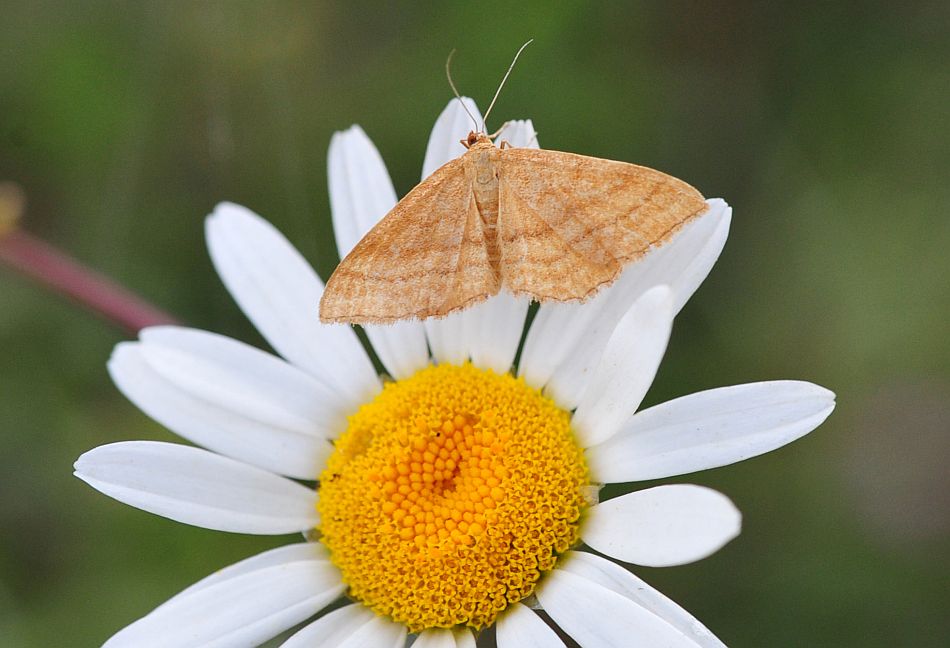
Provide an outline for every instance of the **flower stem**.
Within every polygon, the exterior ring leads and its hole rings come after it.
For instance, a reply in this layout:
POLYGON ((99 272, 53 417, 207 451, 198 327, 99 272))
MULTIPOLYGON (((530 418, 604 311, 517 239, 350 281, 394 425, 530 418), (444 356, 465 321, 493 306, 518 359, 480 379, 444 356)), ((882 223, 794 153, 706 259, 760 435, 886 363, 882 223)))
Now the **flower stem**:
POLYGON ((109 322, 120 327, 131 334, 135 334, 144 327, 162 324, 178 324, 177 320, 103 275, 87 267, 51 245, 13 226, 7 233, 0 232, 0 261, 38 282, 50 290, 67 297, 90 310, 109 322))

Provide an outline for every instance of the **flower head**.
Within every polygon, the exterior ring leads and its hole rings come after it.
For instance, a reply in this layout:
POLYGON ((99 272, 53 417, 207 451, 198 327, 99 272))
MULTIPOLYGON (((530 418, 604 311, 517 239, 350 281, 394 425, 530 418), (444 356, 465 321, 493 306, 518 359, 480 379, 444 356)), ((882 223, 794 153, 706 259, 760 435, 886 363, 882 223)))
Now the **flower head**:
MULTIPOLYGON (((479 629, 495 625, 499 648, 563 645, 554 631, 527 604, 543 607, 555 624, 583 646, 643 645, 722 646, 721 642, 687 612, 613 561, 578 548, 581 543, 615 560, 649 566, 679 565, 706 557, 739 534, 740 514, 723 494, 695 485, 661 485, 597 503, 599 485, 674 476, 733 463, 777 448, 819 426, 835 406, 833 393, 806 382, 778 381, 712 389, 637 412, 665 352, 674 316, 709 272, 727 237, 731 211, 722 200, 711 200, 707 212, 585 304, 541 305, 521 347, 528 303, 504 294, 443 320, 366 327, 367 335, 389 378, 380 378, 351 327, 320 325, 316 310, 324 285, 306 262, 273 226, 243 207, 221 203, 207 221, 208 244, 216 269, 239 305, 280 357, 212 333, 179 327, 153 327, 117 347, 108 367, 118 387, 144 412, 199 447, 142 441, 101 445, 78 458, 76 476, 116 499, 177 521, 223 531, 262 534, 303 532, 308 539, 257 555, 208 576, 110 638, 108 646, 257 645, 310 618, 345 596, 349 603, 324 614, 292 636, 284 646, 401 646, 412 632, 416 647, 474 646, 479 629), (317 481, 316 489, 295 480, 317 481)), ((380 156, 362 130, 356 126, 335 136, 330 147, 330 186, 335 234, 341 257, 396 203, 396 196, 380 156)), ((427 149, 423 177, 460 152, 469 119, 454 101, 438 119, 427 149)), ((531 121, 510 122, 500 136, 515 146, 537 146, 531 121)))

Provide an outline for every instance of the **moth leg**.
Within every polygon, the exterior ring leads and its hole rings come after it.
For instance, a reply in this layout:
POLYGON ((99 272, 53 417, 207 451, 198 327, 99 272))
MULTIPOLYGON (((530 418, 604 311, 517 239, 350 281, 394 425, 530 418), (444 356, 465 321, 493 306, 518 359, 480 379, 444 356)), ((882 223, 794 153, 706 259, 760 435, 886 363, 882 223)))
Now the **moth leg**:
POLYGON ((502 140, 499 146, 500 150, 505 150, 509 148, 513 148, 507 140, 502 140))

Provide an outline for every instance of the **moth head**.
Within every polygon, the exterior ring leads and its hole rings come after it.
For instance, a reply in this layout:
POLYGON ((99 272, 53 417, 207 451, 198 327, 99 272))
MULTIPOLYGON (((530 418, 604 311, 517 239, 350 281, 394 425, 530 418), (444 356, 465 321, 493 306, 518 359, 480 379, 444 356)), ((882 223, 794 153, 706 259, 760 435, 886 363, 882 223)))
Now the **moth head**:
POLYGON ((469 149, 477 143, 487 143, 493 146, 491 137, 483 132, 470 131, 470 132, 466 138, 460 141, 463 146, 467 149, 469 149))
POLYGON ((470 131, 468 135, 465 139, 461 140, 461 144, 467 149, 468 149, 478 141, 480 133, 478 133, 475 131, 470 131))

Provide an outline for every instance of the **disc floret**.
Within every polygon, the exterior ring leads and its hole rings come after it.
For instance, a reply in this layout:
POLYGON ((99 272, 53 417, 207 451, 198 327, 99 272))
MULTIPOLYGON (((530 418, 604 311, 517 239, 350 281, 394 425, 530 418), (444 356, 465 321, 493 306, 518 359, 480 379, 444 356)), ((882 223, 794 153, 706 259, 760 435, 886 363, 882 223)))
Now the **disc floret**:
POLYGON ((532 593, 542 573, 553 568, 558 555, 576 543, 588 476, 582 453, 569 427, 570 415, 519 379, 466 365, 430 367, 405 380, 388 384, 380 395, 353 415, 321 477, 319 505, 322 537, 349 588, 350 596, 414 630, 461 625, 479 628, 489 625, 504 608, 532 593))

